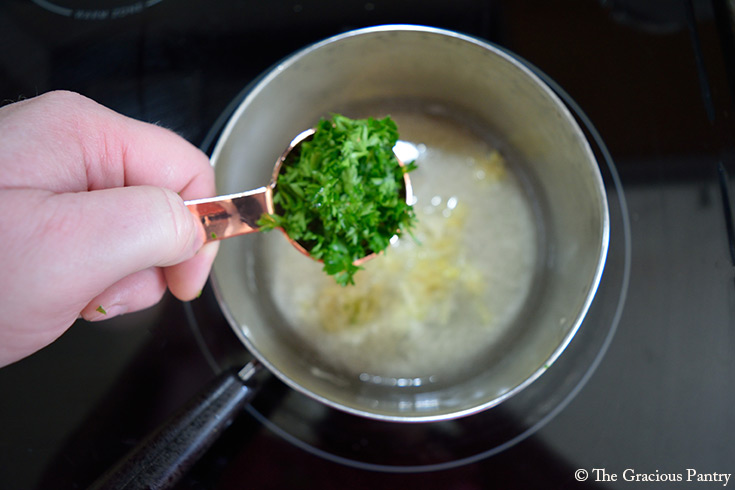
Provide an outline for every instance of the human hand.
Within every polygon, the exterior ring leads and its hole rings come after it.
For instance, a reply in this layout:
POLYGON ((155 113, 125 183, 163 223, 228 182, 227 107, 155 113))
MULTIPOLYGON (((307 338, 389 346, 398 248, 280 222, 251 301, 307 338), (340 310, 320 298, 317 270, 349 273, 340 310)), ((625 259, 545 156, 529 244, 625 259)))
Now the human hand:
POLYGON ((202 247, 204 230, 185 206, 182 200, 214 196, 214 175, 207 156, 170 130, 124 117, 80 95, 67 92, 54 92, 0 108, 0 328, 0 366, 12 363, 52 342, 80 317, 93 321, 147 308, 160 301, 167 287, 177 299, 190 300, 198 295, 206 282, 217 248, 216 242, 202 247))

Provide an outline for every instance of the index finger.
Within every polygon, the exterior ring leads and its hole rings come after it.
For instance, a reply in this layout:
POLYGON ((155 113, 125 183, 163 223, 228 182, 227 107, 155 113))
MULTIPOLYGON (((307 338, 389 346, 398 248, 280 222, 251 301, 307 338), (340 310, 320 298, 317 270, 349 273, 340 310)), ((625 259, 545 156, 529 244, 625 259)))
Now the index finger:
POLYGON ((75 192, 125 186, 152 185, 166 188, 179 193, 185 199, 209 197, 215 194, 214 174, 207 156, 184 138, 165 128, 133 119, 117 113, 83 96, 71 92, 55 91, 0 109, 0 131, 5 136, 0 142, 4 177, 0 183, 0 187, 42 188, 56 192, 75 192))

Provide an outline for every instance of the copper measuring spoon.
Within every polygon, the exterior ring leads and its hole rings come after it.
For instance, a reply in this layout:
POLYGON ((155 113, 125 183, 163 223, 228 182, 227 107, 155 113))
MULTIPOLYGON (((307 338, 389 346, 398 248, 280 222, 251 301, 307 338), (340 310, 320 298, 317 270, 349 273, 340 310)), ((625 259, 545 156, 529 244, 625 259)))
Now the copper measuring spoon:
MULTIPOLYGON (((310 138, 316 132, 313 128, 304 131, 295 137, 275 163, 270 183, 266 186, 245 192, 195 200, 185 201, 185 205, 201 222, 205 231, 205 243, 260 231, 257 222, 264 213, 272 214, 275 210, 273 200, 278 175, 285 161, 299 145, 310 138)), ((400 141, 394 148, 400 166, 404 166, 403 160, 414 159, 418 152, 414 146, 409 143, 400 141)), ((405 200, 409 204, 413 204, 414 200, 411 182, 408 173, 404 173, 405 200)), ((289 237, 284 231, 290 243, 303 254, 309 256, 309 252, 300 244, 289 237)), ((374 257, 376 253, 372 253, 355 261, 356 266, 374 257)))

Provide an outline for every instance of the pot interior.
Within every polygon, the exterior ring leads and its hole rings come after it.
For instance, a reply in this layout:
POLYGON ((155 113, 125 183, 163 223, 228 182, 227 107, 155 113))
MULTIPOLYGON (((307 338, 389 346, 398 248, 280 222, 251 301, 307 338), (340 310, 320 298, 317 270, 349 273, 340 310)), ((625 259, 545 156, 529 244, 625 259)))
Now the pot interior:
POLYGON ((386 26, 347 33, 306 48, 283 61, 256 84, 230 119, 212 156, 221 195, 266 186, 276 159, 294 136, 334 112, 352 117, 393 117, 420 167, 412 176, 419 222, 415 239, 402 237, 397 247, 370 262, 357 276, 358 288, 345 290, 329 283, 320 266, 289 247, 282 233, 259 233, 223 242, 213 270, 214 288, 227 319, 249 350, 288 385, 339 409, 384 420, 425 421, 462 416, 496 405, 540 376, 564 350, 583 320, 600 279, 606 255, 608 235, 607 201, 596 161, 582 133, 565 107, 539 79, 512 57, 494 46, 450 32, 413 26, 386 26))

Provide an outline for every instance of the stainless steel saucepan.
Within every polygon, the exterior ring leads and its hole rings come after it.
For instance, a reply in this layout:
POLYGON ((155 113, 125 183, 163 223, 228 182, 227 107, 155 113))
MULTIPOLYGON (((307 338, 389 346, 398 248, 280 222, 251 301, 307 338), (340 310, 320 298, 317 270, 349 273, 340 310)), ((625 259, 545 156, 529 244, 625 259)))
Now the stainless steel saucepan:
MULTIPOLYGON (((214 265, 212 281, 216 297, 234 331, 259 364, 293 388, 334 408, 360 416, 395 422, 431 422, 467 416, 495 406, 527 387, 554 363, 579 329, 601 279, 607 253, 609 226, 606 194, 596 160, 583 134, 564 104, 527 66, 511 54, 487 42, 453 32, 421 26, 391 25, 346 32, 305 48, 277 64, 256 83, 229 120, 212 154, 219 194, 230 194, 257 187, 268 180, 275 161, 296 134, 334 112, 383 115, 395 111, 414 111, 419 115, 445 114, 468 123, 475 131, 513 154, 509 170, 520 174, 536 222, 539 252, 534 271, 533 289, 511 321, 513 328, 487 356, 444 383, 375 382, 374 378, 356 375, 333 364, 300 341, 272 296, 267 238, 252 235, 223 242, 214 265)), ((177 426, 162 431, 142 450, 104 481, 113 486, 134 481, 167 482, 193 459, 256 391, 247 386, 257 368, 248 366, 224 375, 177 419, 177 426)))

